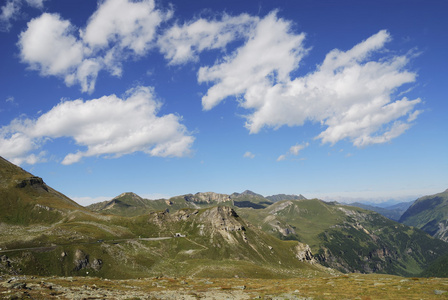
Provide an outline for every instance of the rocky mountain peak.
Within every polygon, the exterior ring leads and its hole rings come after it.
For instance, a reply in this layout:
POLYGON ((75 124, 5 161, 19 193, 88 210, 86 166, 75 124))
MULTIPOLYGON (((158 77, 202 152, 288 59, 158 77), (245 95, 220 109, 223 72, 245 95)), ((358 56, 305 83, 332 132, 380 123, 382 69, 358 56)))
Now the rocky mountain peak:
POLYGON ((208 209, 201 215, 201 220, 205 223, 210 223, 211 227, 218 230, 228 231, 245 231, 245 229, 241 222, 240 222, 238 214, 232 208, 225 206, 219 206, 208 209))

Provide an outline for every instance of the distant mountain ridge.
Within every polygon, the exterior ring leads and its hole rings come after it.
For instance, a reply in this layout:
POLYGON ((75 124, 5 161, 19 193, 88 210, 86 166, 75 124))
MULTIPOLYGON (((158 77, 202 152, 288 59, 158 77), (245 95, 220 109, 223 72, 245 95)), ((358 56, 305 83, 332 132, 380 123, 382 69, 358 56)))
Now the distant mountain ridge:
POLYGON ((400 218, 405 211, 412 205, 413 201, 409 201, 411 202, 404 202, 396 204, 390 206, 382 207, 371 205, 366 204, 357 202, 351 203, 348 205, 359 207, 368 210, 375 211, 388 218, 395 221, 399 221, 400 218))
MULTIPOLYGON (((146 200, 147 210, 145 214, 155 210, 163 210, 173 212, 187 208, 201 209, 211 207, 228 206, 234 209, 239 215, 267 233, 282 240, 295 240, 309 245, 319 262, 327 266, 345 272, 383 272, 404 275, 418 274, 429 264, 448 250, 448 244, 430 238, 421 231, 408 228, 404 225, 400 225, 374 212, 337 203, 330 203, 315 199, 307 199, 302 196, 280 194, 267 197, 248 190, 241 193, 234 193, 230 195, 209 192, 183 195, 163 200, 146 200), (409 244, 416 244, 413 248, 409 248, 409 244)), ((130 211, 131 207, 124 207, 123 211, 130 211)))
POLYGON ((301 195, 291 195, 279 194, 266 197, 248 190, 241 193, 233 193, 229 195, 210 192, 199 192, 195 194, 188 194, 174 197, 167 199, 163 199, 153 200, 145 199, 134 193, 130 192, 123 193, 117 196, 112 199, 89 205, 86 208, 96 212, 109 213, 125 216, 136 216, 140 214, 144 214, 152 210, 162 210, 167 209, 172 210, 176 210, 184 208, 203 208, 215 205, 220 205, 229 204, 236 207, 250 207, 256 209, 262 209, 276 202, 284 200, 307 200, 301 195))

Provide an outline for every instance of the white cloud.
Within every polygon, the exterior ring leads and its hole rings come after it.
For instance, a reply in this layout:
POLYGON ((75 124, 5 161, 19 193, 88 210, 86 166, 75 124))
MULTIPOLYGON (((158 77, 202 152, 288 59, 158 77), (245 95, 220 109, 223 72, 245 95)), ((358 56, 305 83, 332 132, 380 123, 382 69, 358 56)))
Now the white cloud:
POLYGON ((109 48, 112 44, 122 49, 129 49, 139 55, 144 54, 151 46, 157 28, 161 22, 171 17, 171 12, 165 13, 155 9, 155 4, 153 0, 132 1, 124 0, 107 0, 102 3, 97 10, 91 17, 85 30, 82 31, 81 36, 84 42, 92 48, 109 48))
POLYGON ((31 20, 28 24, 28 29, 21 33, 18 44, 21 51, 22 60, 30 65, 32 69, 40 70, 42 75, 63 75, 71 73, 81 64, 84 58, 84 53, 83 44, 73 35, 75 28, 71 25, 69 21, 62 20, 59 15, 55 14, 44 13, 38 18, 31 20))
POLYGON ((289 155, 290 156, 298 156, 301 150, 302 150, 309 146, 309 143, 308 142, 301 144, 297 144, 293 146, 290 147, 289 151, 285 154, 280 155, 277 159, 277 161, 282 161, 287 159, 289 155))
POLYGON ((277 161, 281 161, 286 160, 287 156, 284 154, 282 155, 280 155, 277 159, 277 161))
POLYGON ((256 155, 248 151, 244 153, 243 157, 246 158, 253 159, 255 156, 256 155))
POLYGON ((72 138, 78 146, 86 151, 79 149, 75 152, 67 154, 62 162, 64 164, 71 164, 77 162, 84 157, 104 155, 110 157, 117 157, 138 151, 143 152, 151 156, 166 157, 181 157, 189 154, 194 138, 188 132, 185 126, 180 123, 181 117, 171 114, 157 116, 161 103, 156 100, 152 89, 148 87, 138 87, 127 91, 125 99, 112 95, 87 101, 77 100, 61 102, 46 113, 42 114, 37 120, 25 119, 15 119, 11 124, 0 129, 0 154, 9 160, 23 161, 31 152, 40 149, 47 139, 66 137, 72 138))
POLYGON ((0 8, 1 9, 0 20, 0 31, 9 31, 12 25, 11 26, 11 21, 15 19, 19 13, 20 11, 21 5, 21 1, 19 0, 8 0, 5 5, 0 8))
MULTIPOLYGON (((9 31, 12 25, 10 21, 17 19, 20 14, 20 9, 21 11, 23 0, 7 0, 5 4, 0 8, 1 12, 0 17, 0 31, 9 31)), ((35 8, 42 9, 44 0, 24 0, 28 5, 35 8)))
POLYGON ((309 146, 309 143, 305 143, 303 144, 297 144, 291 147, 289 151, 289 153, 295 156, 297 156, 298 155, 300 151, 309 146))
MULTIPOLYGON (((101 70, 108 70, 113 76, 121 76, 122 71, 121 66, 122 62, 132 55, 142 56, 153 46, 156 29, 160 24, 171 16, 171 12, 164 12, 155 9, 155 5, 153 0, 134 1, 130 0, 107 0, 101 2, 97 10, 90 18, 84 29, 78 30, 68 20, 64 20, 57 14, 45 13, 29 22, 27 30, 21 33, 18 44, 22 62, 29 64, 32 69, 39 70, 42 75, 46 76, 50 75, 62 77, 67 85, 80 84, 82 92, 92 92, 95 86, 96 78, 101 70)), ((36 3, 40 1, 32 1, 36 3)))
POLYGON ((373 53, 378 53, 391 38, 388 32, 383 30, 356 45, 348 51, 332 50, 314 72, 292 79, 290 73, 298 68, 300 60, 307 51, 303 45, 304 34, 292 34, 289 23, 276 17, 274 12, 260 21, 247 43, 223 60, 210 67, 202 67, 198 74, 198 82, 214 82, 202 100, 204 110, 211 109, 226 97, 235 96, 239 101, 241 106, 253 112, 247 116, 246 127, 253 133, 258 133, 263 127, 300 126, 308 121, 317 122, 326 128, 316 138, 332 144, 347 138, 356 146, 360 147, 372 144, 387 142, 405 132, 421 111, 415 111, 415 107, 421 99, 410 100, 405 97, 397 100, 391 98, 395 91, 404 84, 414 82, 417 75, 404 69, 409 60, 408 55, 396 56, 384 54, 377 60, 371 59, 373 53))
POLYGON ((258 22, 259 18, 243 14, 233 17, 224 14, 220 21, 215 20, 209 21, 202 18, 191 22, 186 23, 181 26, 176 24, 164 32, 164 34, 158 38, 157 44, 167 60, 169 60, 169 64, 182 64, 191 61, 197 61, 199 53, 205 50, 216 49, 224 49, 228 43, 240 38, 246 38, 248 34, 252 31, 252 27, 258 22))
POLYGON ((302 45, 305 36, 304 34, 296 35, 291 32, 291 26, 290 22, 277 18, 276 12, 272 12, 260 21, 252 32, 246 44, 235 51, 233 55, 225 57, 221 63, 218 63, 211 67, 200 67, 198 74, 198 80, 200 83, 205 82, 216 82, 202 99, 203 108, 207 110, 211 109, 224 99, 229 96, 245 94, 245 99, 247 103, 256 107, 263 103, 256 102, 252 102, 250 95, 255 94, 264 94, 264 88, 277 82, 286 80, 290 72, 297 68, 301 59, 306 52, 302 45))
POLYGON ((41 8, 39 9, 43 8, 43 4, 45 0, 25 0, 27 3, 29 5, 36 8, 41 8))

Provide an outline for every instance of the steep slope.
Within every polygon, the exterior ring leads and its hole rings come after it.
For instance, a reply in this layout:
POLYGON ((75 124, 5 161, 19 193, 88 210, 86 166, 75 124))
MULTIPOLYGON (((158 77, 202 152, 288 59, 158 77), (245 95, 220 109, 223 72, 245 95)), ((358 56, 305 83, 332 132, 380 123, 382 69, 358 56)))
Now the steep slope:
POLYGON ((435 237, 448 242, 448 189, 444 191, 444 192, 428 196, 422 197, 416 200, 402 216, 399 221, 401 223, 419 228, 435 237))
POLYGON ((64 195, 47 186, 42 179, 27 172, 15 165, 0 157, 0 205, 2 209, 0 211, 0 221, 6 223, 11 224, 26 225, 36 223, 52 223, 61 220, 68 212, 78 210, 85 210, 84 208, 64 195))
POLYGON ((357 272, 368 273, 375 272, 402 275, 416 275, 423 271, 430 263, 448 251, 448 244, 432 238, 421 231, 392 221, 376 213, 353 207, 327 203, 313 198, 313 200, 280 201, 263 210, 237 209, 240 215, 270 234, 283 239, 296 240, 310 245, 312 250, 321 263, 345 272, 357 272))

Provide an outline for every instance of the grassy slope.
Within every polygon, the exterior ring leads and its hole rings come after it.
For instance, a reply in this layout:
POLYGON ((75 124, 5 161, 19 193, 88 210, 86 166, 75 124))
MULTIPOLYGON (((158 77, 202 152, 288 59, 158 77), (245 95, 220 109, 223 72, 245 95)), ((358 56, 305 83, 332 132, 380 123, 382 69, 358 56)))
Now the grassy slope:
POLYGON ((82 207, 62 194, 47 186, 38 178, 18 167, 0 157, 0 205, 2 209, 0 211, 0 220, 5 223, 23 225, 28 225, 34 223, 42 223, 49 224, 61 220, 67 212, 74 210, 84 210, 82 207))
POLYGON ((410 228, 392 221, 376 213, 363 210, 359 208, 329 204, 319 200, 303 200, 301 201, 288 201, 278 202, 264 210, 238 209, 239 214, 251 222, 260 226, 263 230, 283 239, 294 239, 310 245, 314 253, 318 255, 323 263, 343 271, 379 272, 403 275, 417 275, 439 256, 448 251, 448 244, 432 238, 417 229, 410 228), (292 228, 294 230, 285 236, 277 227, 292 228))
MULTIPOLYGON (((444 191, 444 192, 433 195, 422 197, 416 200, 410 208, 404 213, 400 219, 400 222, 404 224, 422 229, 432 235, 435 235, 439 229, 439 223, 448 223, 448 190, 444 191)), ((448 235, 444 238, 448 239, 448 235)))

